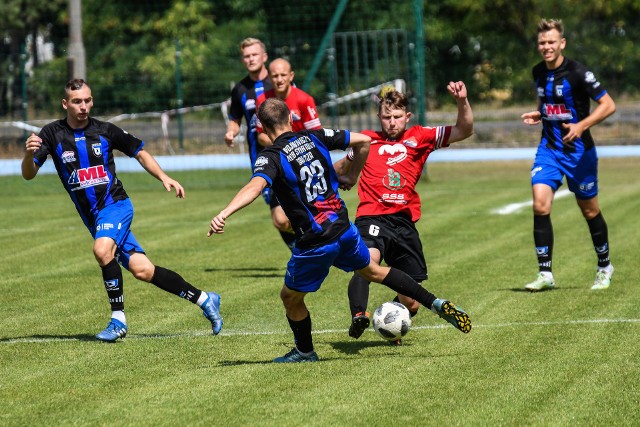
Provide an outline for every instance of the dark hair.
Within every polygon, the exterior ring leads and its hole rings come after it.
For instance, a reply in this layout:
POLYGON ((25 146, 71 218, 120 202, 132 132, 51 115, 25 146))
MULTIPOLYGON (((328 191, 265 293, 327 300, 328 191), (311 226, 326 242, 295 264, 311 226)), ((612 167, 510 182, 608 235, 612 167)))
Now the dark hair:
POLYGON ((380 112, 385 105, 388 108, 393 110, 398 109, 407 110, 409 105, 409 101, 406 95, 402 93, 395 90, 391 90, 383 88, 380 95, 380 99, 378 111, 380 112))
POLYGON ((554 29, 558 31, 562 38, 564 33, 564 28, 563 23, 561 19, 541 19, 537 25, 537 32, 540 33, 550 31, 554 29))
POLYGON ((290 111, 287 105, 283 100, 274 97, 266 99, 259 107, 257 114, 258 118, 262 125, 263 129, 272 131, 281 126, 287 125, 289 121, 290 111))
POLYGON ((81 89, 85 84, 88 88, 89 87, 88 83, 83 79, 71 79, 73 80, 69 80, 65 86, 65 98, 68 98, 69 91, 73 91, 81 89))

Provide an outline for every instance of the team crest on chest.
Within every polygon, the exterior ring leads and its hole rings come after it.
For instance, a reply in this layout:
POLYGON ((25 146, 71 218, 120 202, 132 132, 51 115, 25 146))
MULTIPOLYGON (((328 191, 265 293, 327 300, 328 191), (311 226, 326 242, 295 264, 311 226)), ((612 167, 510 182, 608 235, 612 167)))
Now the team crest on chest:
POLYGON ((94 143, 92 144, 92 148, 93 154, 97 157, 101 157, 102 155, 102 149, 101 143, 94 143))
POLYGON ((383 178, 383 184, 387 189, 394 190, 398 190, 403 189, 406 183, 406 179, 398 172, 393 169, 389 168, 386 175, 383 178))

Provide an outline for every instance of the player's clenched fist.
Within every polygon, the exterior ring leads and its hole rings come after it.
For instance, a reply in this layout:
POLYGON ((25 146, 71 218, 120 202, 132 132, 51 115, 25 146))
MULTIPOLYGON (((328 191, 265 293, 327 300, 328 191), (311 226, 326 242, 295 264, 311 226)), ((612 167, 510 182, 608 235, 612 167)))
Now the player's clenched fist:
POLYGON ((25 146, 26 146, 26 150, 27 152, 32 154, 39 149, 42 144, 42 139, 33 133, 27 138, 25 146))
POLYGON ((224 232, 223 229, 225 225, 225 221, 226 217, 221 213, 212 219, 212 220, 210 224, 210 229, 208 233, 208 237, 215 233, 216 234, 221 234, 224 232))
POLYGON ((451 95, 455 98, 463 99, 467 97, 467 90, 465 85, 463 81, 459 81, 455 82, 449 82, 447 89, 451 95))

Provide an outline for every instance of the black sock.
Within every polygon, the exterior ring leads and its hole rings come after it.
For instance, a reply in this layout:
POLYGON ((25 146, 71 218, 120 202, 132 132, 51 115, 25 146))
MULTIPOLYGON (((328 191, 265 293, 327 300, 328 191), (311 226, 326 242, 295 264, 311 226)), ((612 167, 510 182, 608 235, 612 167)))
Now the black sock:
POLYGON ((554 240, 553 229, 550 217, 550 215, 534 215, 534 228, 533 232, 534 236, 534 240, 539 267, 539 271, 543 271, 552 272, 552 259, 554 240))
POLYGON ((151 283, 160 288, 161 289, 185 299, 193 303, 197 303, 202 291, 194 287, 183 279, 179 274, 171 270, 159 266, 155 266, 155 271, 151 283))
POLYGON ((294 245, 295 241, 295 233, 285 232, 278 230, 283 240, 287 246, 290 250, 293 250, 294 245))
POLYGON ((587 221, 591 235, 592 240, 598 259, 598 267, 604 267, 608 266, 610 262, 608 238, 608 228, 601 212, 593 218, 587 221))
POLYGON ((302 320, 298 321, 294 321, 287 317, 289 324, 294 336, 294 340, 296 347, 300 352, 304 353, 308 353, 314 350, 311 331, 312 331, 312 325, 310 315, 310 313, 308 313, 307 317, 302 320))
POLYGON ((354 273, 348 285, 348 298, 352 317, 359 313, 365 313, 367 308, 369 295, 369 282, 357 273, 354 273))
POLYGON ((387 275, 383 280, 382 284, 386 286, 400 294, 407 296, 414 299, 429 309, 431 309, 436 296, 431 293, 423 287, 407 274, 402 271, 392 267, 387 275))
POLYGON ((101 267, 105 288, 107 292, 112 311, 120 311, 124 310, 123 289, 123 276, 121 267, 120 267, 115 258, 113 260, 103 267, 101 267))

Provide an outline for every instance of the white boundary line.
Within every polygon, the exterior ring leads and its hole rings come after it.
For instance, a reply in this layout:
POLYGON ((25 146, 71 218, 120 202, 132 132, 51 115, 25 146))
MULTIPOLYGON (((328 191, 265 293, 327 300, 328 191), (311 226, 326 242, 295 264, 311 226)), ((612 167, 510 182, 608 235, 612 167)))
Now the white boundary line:
MULTIPOLYGON (((496 209, 491 212, 501 215, 506 215, 518 212, 523 208, 529 206, 533 206, 533 200, 528 200, 530 201, 509 204, 496 209)), ((570 195, 572 193, 567 189, 562 189, 564 190, 557 191, 555 195, 554 194, 554 199, 564 198, 570 195)))
MULTIPOLYGON (((558 321, 516 322, 472 325, 474 329, 493 328, 517 327, 554 326, 577 325, 602 324, 635 323, 640 323, 640 319, 579 319, 577 320, 558 321)), ((46 343, 55 342, 72 342, 85 341, 85 338, 65 337, 33 338, 20 338, 0 340, 0 344, 46 343)), ((127 335, 126 340, 159 339, 166 339, 203 336, 211 336, 209 332, 195 332, 191 333, 181 333, 161 335, 156 334, 150 335, 141 334, 139 335, 127 335)), ((289 335, 290 331, 245 332, 244 331, 222 331, 219 336, 260 336, 283 335, 289 335)), ((431 325, 417 326, 410 328, 416 330, 443 329, 448 329, 453 327, 447 324, 440 325, 431 325)), ((345 333, 346 329, 332 329, 326 330, 313 331, 314 335, 334 333, 345 333)), ((374 332, 371 328, 367 332, 374 332)))

